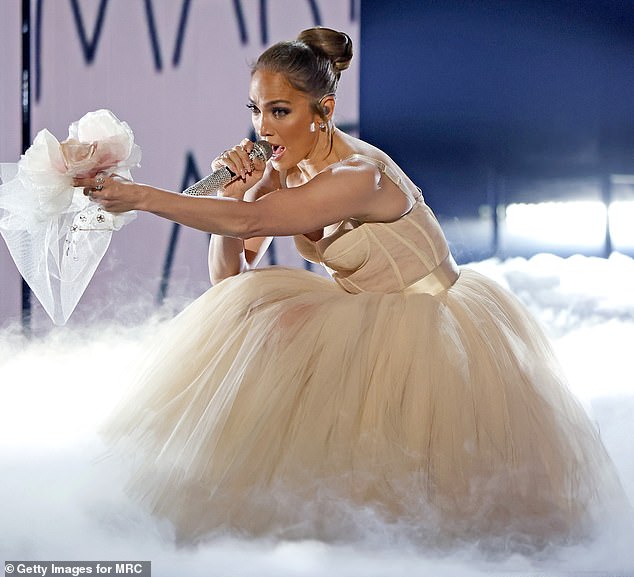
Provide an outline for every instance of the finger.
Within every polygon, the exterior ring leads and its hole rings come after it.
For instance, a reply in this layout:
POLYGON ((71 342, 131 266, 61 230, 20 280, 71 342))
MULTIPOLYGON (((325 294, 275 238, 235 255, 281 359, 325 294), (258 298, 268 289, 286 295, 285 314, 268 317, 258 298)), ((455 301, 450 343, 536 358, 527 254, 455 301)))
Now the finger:
MULTIPOLYGON (((253 158, 249 157, 251 167, 251 171, 265 171, 267 164, 267 160, 263 159, 262 154, 254 154, 253 158)), ((245 147, 248 151, 250 155, 256 146, 256 143, 249 141, 249 146, 245 147)))
POLYGON ((267 162, 260 157, 259 155, 255 155, 255 156, 252 161, 251 161, 254 168, 254 170, 260 171, 264 171, 266 168, 267 162))
POLYGON ((86 177, 77 177, 73 179, 73 187, 81 187, 94 189, 101 190, 105 186, 106 182, 106 178, 105 174, 99 174, 94 177, 90 178, 86 177))
POLYGON ((99 197, 100 191, 95 189, 96 188, 85 187, 83 190, 83 194, 89 198, 90 200, 97 201, 99 200, 99 197))
POLYGON ((245 158, 249 157, 241 146, 236 146, 231 152, 231 159, 235 168, 234 173, 240 175, 243 179, 246 173, 245 158))
POLYGON ((254 147, 254 143, 248 139, 246 137, 240 144, 242 148, 247 154, 247 155, 251 153, 254 147))
POLYGON ((223 157, 228 151, 224 150, 220 155, 213 159, 210 165, 210 166, 212 170, 218 170, 225 166, 223 159, 223 157))
POLYGON ((247 174, 250 174, 257 170, 258 171, 264 170, 266 163, 262 162, 257 155, 251 156, 251 155, 255 147, 255 143, 247 139, 246 138, 243 142, 242 148, 244 152, 242 158, 244 165, 245 170, 247 174))
POLYGON ((93 184, 95 175, 78 174, 73 177, 73 184, 78 187, 83 186, 89 186, 93 184))
POLYGON ((262 161, 259 155, 250 156, 255 148, 255 143, 245 138, 245 143, 244 148, 248 155, 250 172, 253 172, 255 170, 261 171, 265 169, 266 163, 262 161))
POLYGON ((247 152, 240 146, 237 146, 226 152, 223 159, 225 164, 230 171, 244 179, 250 170, 250 160, 247 152))
POLYGON ((229 169, 233 174, 237 174, 240 172, 240 168, 237 163, 239 159, 237 153, 232 149, 230 149, 225 151, 220 155, 219 159, 219 167, 222 168, 223 166, 229 169))
POLYGON ((244 149, 242 145, 238 145, 228 150, 223 154, 226 165, 234 174, 238 175, 244 179, 248 170, 249 162, 248 154, 244 149))
POLYGON ((243 139, 241 143, 231 149, 225 150, 222 154, 212 161, 211 166, 212 170, 218 170, 224 167, 228 168, 233 174, 238 175, 243 179, 254 170, 254 163, 249 154, 253 148, 253 143, 248 139, 243 139))

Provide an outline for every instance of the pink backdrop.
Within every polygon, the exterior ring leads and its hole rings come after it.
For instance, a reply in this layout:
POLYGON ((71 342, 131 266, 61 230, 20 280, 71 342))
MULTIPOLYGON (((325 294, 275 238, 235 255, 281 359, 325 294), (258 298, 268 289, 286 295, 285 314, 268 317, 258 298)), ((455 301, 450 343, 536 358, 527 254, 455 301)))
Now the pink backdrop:
MULTIPOLYGON (((294 37, 300 30, 318 23, 347 31, 358 46, 358 9, 353 2, 337 0, 272 0, 268 2, 217 0, 176 1, 108 0, 45 0, 32 6, 33 95, 32 100, 32 137, 45 126, 61 140, 67 136, 68 125, 92 109, 107 108, 129 123, 143 152, 142 166, 132 174, 136 180, 179 191, 187 173, 188 152, 201 175, 207 173, 209 161, 221 151, 250 134, 250 116, 246 108, 250 64, 267 44, 294 37)), ((136 319, 154 308, 172 228, 171 223, 146 214, 113 235, 112 244, 69 324, 100 318, 136 319)), ((17 162, 21 149, 20 82, 20 2, 0 2, 0 68, 3 72, 0 87, 0 162, 17 162)), ((181 228, 167 296, 176 307, 209 287, 206 264, 207 234, 181 228)), ((4 244, 0 241, 0 326, 20 321, 20 278, 4 244)), ((335 122, 356 127, 358 120, 358 56, 341 81, 335 122)), ((303 266, 289 239, 279 239, 275 247, 278 263, 303 266)), ((33 300, 33 326, 45 328, 51 324, 38 302, 33 300)))

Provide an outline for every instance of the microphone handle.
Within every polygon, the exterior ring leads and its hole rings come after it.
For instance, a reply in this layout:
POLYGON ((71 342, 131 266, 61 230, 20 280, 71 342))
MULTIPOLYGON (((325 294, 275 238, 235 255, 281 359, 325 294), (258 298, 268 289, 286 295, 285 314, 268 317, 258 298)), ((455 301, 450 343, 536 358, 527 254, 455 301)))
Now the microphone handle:
POLYGON ((212 195, 225 185, 235 179, 236 175, 226 167, 222 167, 206 177, 198 181, 183 191, 183 194, 194 196, 208 196, 212 195))
MULTIPOLYGON (((225 166, 215 171, 211 174, 195 183, 183 191, 183 194, 194 196, 208 196, 212 195, 225 185, 233 181, 238 176, 225 166)), ((272 146, 266 141, 261 140, 253 144, 255 145, 248 156, 252 160, 259 159, 265 162, 272 156, 272 146)))

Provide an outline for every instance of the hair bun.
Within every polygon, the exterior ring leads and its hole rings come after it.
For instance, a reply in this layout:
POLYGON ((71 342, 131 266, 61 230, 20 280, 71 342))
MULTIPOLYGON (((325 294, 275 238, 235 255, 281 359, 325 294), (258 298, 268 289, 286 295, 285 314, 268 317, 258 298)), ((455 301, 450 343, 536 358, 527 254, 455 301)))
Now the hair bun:
POLYGON ((297 38, 298 40, 303 42, 316 51, 322 52, 330 61, 335 71, 339 74, 348 68, 351 62, 353 55, 353 44, 351 39, 346 33, 323 27, 314 27, 301 32, 297 38))

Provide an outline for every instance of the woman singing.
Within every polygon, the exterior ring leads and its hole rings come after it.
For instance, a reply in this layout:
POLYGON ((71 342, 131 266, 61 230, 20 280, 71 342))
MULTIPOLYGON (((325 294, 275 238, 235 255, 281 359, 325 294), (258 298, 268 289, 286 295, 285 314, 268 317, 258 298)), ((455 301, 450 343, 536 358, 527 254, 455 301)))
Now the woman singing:
POLYGON ((333 122, 338 80, 352 59, 352 42, 345 33, 314 27, 267 49, 252 67, 248 106, 257 138, 269 142, 273 152, 268 163, 248 157, 254 144, 246 139, 214 160, 214 168, 226 167, 239 176, 213 198, 181 195, 101 174, 74 183, 110 212, 142 210, 212 234, 209 261, 213 286, 169 323, 153 344, 129 396, 108 423, 107 434, 136 455, 130 489, 158 515, 172 520, 180 539, 189 542, 222 531, 289 538, 350 539, 377 528, 407 534, 420 543, 449 544, 467 539, 522 545, 574 538, 590 531, 597 515, 622 494, 613 467, 592 422, 569 391, 543 331, 514 297, 486 277, 455 264, 442 231, 418 188, 386 153, 337 129, 333 122), (332 279, 303 270, 280 267, 255 268, 273 236, 290 236, 305 259, 325 266, 332 279))

